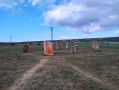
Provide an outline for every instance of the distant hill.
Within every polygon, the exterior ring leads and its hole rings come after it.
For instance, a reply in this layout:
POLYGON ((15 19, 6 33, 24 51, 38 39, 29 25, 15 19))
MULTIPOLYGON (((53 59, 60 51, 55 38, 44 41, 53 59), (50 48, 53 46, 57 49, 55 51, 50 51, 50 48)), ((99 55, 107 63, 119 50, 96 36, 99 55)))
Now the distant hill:
MULTIPOLYGON (((91 38, 79 39, 75 39, 65 40, 63 41, 67 41, 80 42, 90 42, 94 40, 105 42, 119 42, 119 37, 106 37, 104 38, 91 38)), ((57 41, 61 41, 63 40, 59 40, 57 41)))
POLYGON ((90 38, 80 39, 76 39, 79 40, 81 42, 89 42, 95 40, 105 42, 119 42, 119 37, 106 37, 104 38, 90 38))
MULTIPOLYGON (((107 37, 103 38, 91 38, 77 39, 72 39, 68 40, 70 39, 64 40, 58 40, 58 41, 62 42, 63 41, 67 41, 80 42, 90 42, 94 40, 105 42, 119 42, 119 37, 107 37)), ((43 41, 28 41, 26 42, 14 42, 11 44, 27 44, 38 43, 36 44, 40 43, 43 43, 43 41)), ((0 45, 7 45, 12 43, 6 42, 0 42, 0 45)), ((55 42, 56 40, 52 41, 55 42)), ((49 41, 50 41, 50 40, 49 39, 49 41)))

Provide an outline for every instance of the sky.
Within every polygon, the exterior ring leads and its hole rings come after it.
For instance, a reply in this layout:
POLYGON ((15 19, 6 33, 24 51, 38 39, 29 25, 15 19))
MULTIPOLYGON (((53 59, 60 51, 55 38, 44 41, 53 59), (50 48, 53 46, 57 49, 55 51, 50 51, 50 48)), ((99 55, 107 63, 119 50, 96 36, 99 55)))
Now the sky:
POLYGON ((68 39, 73 39, 92 38, 111 37, 115 37, 119 36, 119 0, 0 0, 0 42, 9 42, 10 40, 10 34, 12 37, 12 41, 15 42, 30 41, 34 41, 51 40, 51 36, 50 27, 54 27, 53 34, 53 39, 55 40, 68 39))

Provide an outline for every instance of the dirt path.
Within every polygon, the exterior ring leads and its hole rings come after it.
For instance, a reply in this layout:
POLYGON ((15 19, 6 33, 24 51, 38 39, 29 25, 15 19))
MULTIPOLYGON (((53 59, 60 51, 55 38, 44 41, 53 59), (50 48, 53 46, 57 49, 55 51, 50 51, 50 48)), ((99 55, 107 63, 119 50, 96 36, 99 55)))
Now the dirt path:
MULTIPOLYGON (((48 60, 45 56, 46 59, 41 59, 39 64, 36 65, 25 73, 23 74, 22 78, 19 79, 15 81, 15 83, 9 88, 7 89, 10 90, 19 90, 20 89, 21 90, 20 87, 25 84, 26 84, 28 79, 32 77, 35 72, 35 71, 44 66, 44 65, 47 61, 48 60)), ((75 66, 68 63, 68 66, 72 67, 74 70, 81 74, 85 77, 90 79, 104 86, 106 86, 104 87, 110 90, 119 90, 118 88, 107 81, 105 80, 103 80, 92 75, 86 72, 85 72, 79 68, 78 68, 75 66)), ((31 53, 26 53, 23 55, 30 55, 34 56, 39 59, 38 56, 31 53)), ((53 62, 50 63, 53 63, 55 59, 51 58, 53 59, 53 62)))
POLYGON ((119 88, 118 88, 114 86, 110 83, 108 81, 102 80, 96 77, 92 76, 92 75, 87 73, 73 65, 70 65, 70 67, 71 67, 78 72, 84 76, 84 77, 89 78, 94 81, 98 83, 104 85, 102 86, 106 86, 104 87, 110 90, 119 90, 119 88))
POLYGON ((22 78, 19 79, 15 81, 15 83, 9 88, 7 89, 10 90, 15 90, 19 89, 21 85, 26 84, 26 81, 34 74, 36 70, 42 67, 43 67, 43 66, 47 61, 47 59, 43 59, 39 61, 41 62, 40 63, 36 65, 25 73, 23 74, 22 78))

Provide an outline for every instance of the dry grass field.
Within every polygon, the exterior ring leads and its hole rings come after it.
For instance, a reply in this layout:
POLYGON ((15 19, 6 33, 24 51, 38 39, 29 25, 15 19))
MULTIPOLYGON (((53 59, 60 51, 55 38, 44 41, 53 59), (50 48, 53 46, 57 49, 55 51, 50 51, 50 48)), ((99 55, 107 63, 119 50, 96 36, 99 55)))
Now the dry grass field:
POLYGON ((119 88, 119 48, 101 48, 101 50, 100 51, 96 51, 91 48, 87 47, 79 47, 78 49, 78 53, 76 54, 71 54, 71 53, 70 49, 65 49, 65 47, 61 47, 61 49, 59 50, 54 49, 55 56, 46 56, 45 57, 43 49, 44 50, 42 45, 29 45, 29 52, 27 53, 22 53, 22 45, 15 45, 13 46, 0 46, 0 90, 118 90, 119 88))

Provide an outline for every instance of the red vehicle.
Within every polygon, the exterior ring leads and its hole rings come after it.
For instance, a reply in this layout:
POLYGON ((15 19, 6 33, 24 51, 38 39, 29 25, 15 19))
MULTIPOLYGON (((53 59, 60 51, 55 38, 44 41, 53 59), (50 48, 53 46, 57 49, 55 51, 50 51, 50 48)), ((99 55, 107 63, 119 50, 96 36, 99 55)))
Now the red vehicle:
POLYGON ((28 45, 24 45, 23 50, 23 52, 28 52, 28 45))

